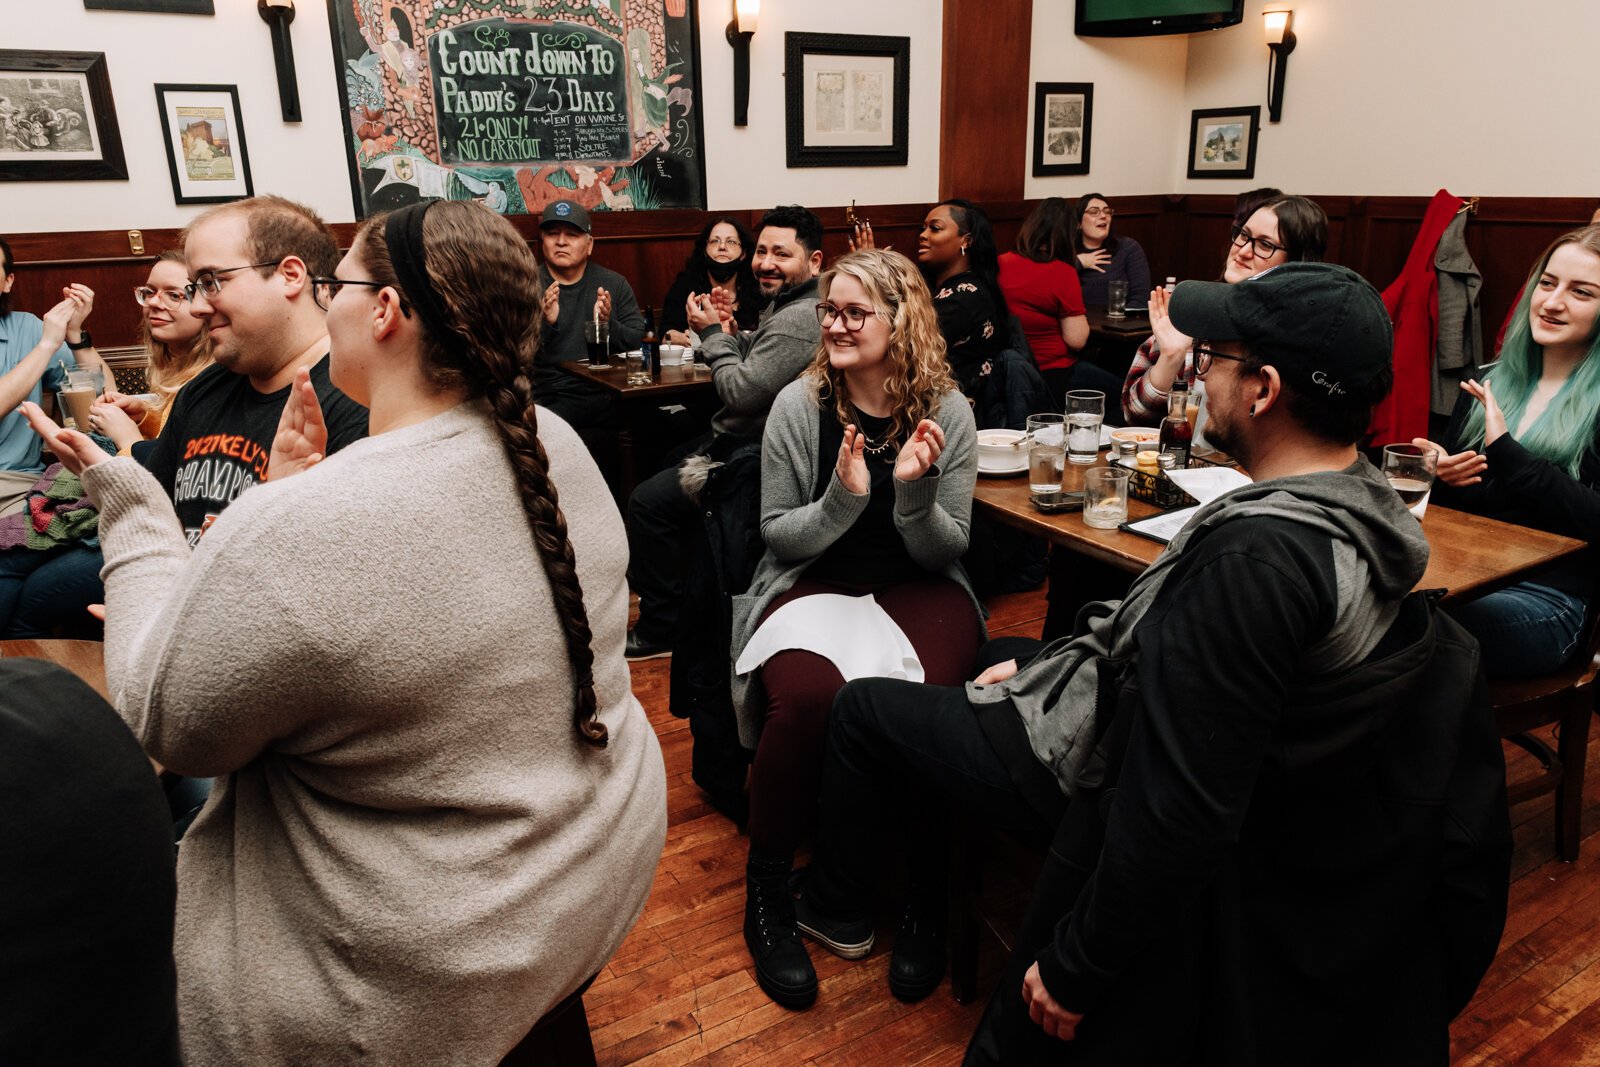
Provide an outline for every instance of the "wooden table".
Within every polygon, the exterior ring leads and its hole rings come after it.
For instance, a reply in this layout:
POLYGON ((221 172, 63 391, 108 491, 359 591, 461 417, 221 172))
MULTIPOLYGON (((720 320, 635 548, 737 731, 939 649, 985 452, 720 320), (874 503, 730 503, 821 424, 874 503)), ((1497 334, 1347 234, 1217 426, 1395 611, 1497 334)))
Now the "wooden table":
POLYGON ((1086 307, 1086 313, 1092 336, 1121 343, 1131 339, 1141 342, 1152 333, 1149 317, 1143 312, 1129 312, 1124 318, 1118 319, 1108 318, 1105 307, 1086 307))
POLYGON ((109 700, 103 664, 103 646, 100 642, 77 640, 42 640, 21 639, 0 641, 0 657, 25 657, 46 660, 64 668, 85 682, 109 700))
POLYGON ((561 369, 604 390, 610 397, 617 412, 619 429, 617 439, 621 482, 621 498, 625 503, 638 481, 634 432, 642 415, 651 408, 672 403, 683 403, 716 398, 710 369, 701 363, 663 365, 656 380, 648 385, 629 386, 626 381, 626 370, 619 357, 613 357, 613 361, 605 367, 590 366, 584 359, 558 363, 561 369))
MULTIPOLYGON (((1585 542, 1430 504, 1422 525, 1431 546, 1428 566, 1417 588, 1446 588, 1448 600, 1469 600, 1518 582, 1543 566, 1580 553, 1587 547, 1585 542)), ((1027 478, 979 478, 974 503, 998 521, 1072 551, 1136 574, 1156 559, 1165 546, 1146 538, 1118 530, 1099 530, 1086 526, 1080 513, 1043 514, 1030 504, 1027 478)), ((1136 520, 1159 512, 1154 506, 1130 497, 1129 520, 1136 520)), ((1066 489, 1080 488, 1085 467, 1068 465, 1066 489)))

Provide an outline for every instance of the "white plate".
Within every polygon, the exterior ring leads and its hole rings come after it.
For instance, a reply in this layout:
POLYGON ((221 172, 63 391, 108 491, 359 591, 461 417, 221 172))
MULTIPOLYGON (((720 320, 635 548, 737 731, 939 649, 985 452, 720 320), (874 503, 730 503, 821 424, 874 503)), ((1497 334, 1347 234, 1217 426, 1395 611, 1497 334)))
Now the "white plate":
POLYGON ((978 466, 979 474, 992 477, 1009 476, 1025 473, 1029 467, 1025 456, 1012 463, 990 463, 981 457, 978 466))

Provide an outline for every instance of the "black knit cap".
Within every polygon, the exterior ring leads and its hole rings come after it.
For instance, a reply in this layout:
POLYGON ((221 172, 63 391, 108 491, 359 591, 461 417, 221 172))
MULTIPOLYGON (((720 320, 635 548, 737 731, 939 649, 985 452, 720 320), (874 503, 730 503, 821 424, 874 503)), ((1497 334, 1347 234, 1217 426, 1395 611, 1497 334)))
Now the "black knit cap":
POLYGON ((1336 264, 1313 262, 1286 263, 1237 283, 1185 281, 1177 286, 1171 300, 1170 316, 1175 327, 1195 339, 1244 342, 1256 358, 1274 367, 1299 395, 1334 398, 1363 387, 1392 363, 1393 329, 1379 292, 1356 272, 1336 264))
POLYGON ((392 211, 385 220, 384 233, 385 244, 403 297, 415 307, 424 326, 434 341, 447 349, 463 353, 470 350, 465 340, 451 324, 443 304, 428 278, 423 228, 426 213, 436 200, 427 200, 392 211))

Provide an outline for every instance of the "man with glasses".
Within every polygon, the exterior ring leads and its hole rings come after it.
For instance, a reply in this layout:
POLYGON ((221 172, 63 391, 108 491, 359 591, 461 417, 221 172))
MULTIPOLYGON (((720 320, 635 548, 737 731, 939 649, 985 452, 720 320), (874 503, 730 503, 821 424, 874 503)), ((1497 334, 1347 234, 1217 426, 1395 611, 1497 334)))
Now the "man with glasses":
POLYGON ((1424 1063, 1446 1059, 1449 1024, 1492 959, 1503 921, 1509 850, 1502 757, 1471 637, 1411 591, 1426 568, 1428 541, 1395 492, 1358 450, 1373 409, 1392 385, 1391 328, 1378 293, 1351 270, 1330 264, 1292 263, 1236 284, 1182 282, 1171 299, 1172 321, 1191 336, 1212 409, 1212 436, 1255 480, 1202 506, 1120 601, 1086 606, 1072 634, 1024 654, 986 648, 987 669, 964 689, 860 679, 839 692, 830 725, 815 860, 796 914, 801 930, 848 959, 871 950, 873 865, 885 832, 874 815, 894 814, 911 864, 910 901, 890 962, 891 987, 933 989, 944 967, 944 833, 954 813, 1052 844, 1012 961, 966 1054, 970 1064, 1095 1063, 1424 1063))
MULTIPOLYGON (((734 323, 730 296, 721 289, 699 296, 689 315, 689 325, 703 338, 699 356, 710 366, 721 407, 712 420, 710 435, 693 443, 696 451, 707 447, 715 437, 759 442, 771 404, 781 389, 795 379, 815 356, 821 335, 816 314, 817 279, 822 263, 822 223, 812 212, 795 204, 767 210, 761 222, 751 266, 763 297, 773 301, 754 332, 742 334, 734 323)), ((626 638, 629 659, 647 659, 669 654, 676 629, 682 525, 696 517, 696 510, 681 488, 675 463, 637 486, 629 502, 630 584, 641 600, 638 621, 626 638)))
POLYGON ((205 322, 215 362, 178 393, 172 413, 144 461, 169 493, 192 547, 219 513, 245 489, 265 479, 273 439, 297 370, 309 366, 325 423, 326 455, 365 435, 367 412, 331 384, 324 310, 317 302, 313 277, 331 275, 341 257, 327 225, 310 209, 281 197, 263 196, 219 206, 196 219, 184 233, 184 249, 191 281, 184 291, 194 315, 205 322))

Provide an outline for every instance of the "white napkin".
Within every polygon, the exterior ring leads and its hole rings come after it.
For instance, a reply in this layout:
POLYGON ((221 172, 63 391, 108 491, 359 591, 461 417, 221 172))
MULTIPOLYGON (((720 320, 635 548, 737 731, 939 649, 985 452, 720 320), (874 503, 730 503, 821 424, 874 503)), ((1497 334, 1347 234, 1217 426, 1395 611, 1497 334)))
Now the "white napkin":
POLYGON ((922 683, 925 675, 919 659, 907 636, 871 595, 856 597, 834 594, 814 594, 792 601, 770 614, 751 638, 735 664, 736 674, 745 675, 779 652, 792 649, 807 650, 830 660, 846 681, 862 677, 887 677, 922 683))
POLYGON ((1236 468, 1217 466, 1199 468, 1175 469, 1165 472, 1177 486, 1202 505, 1206 504, 1232 490, 1251 483, 1251 479, 1236 468))

